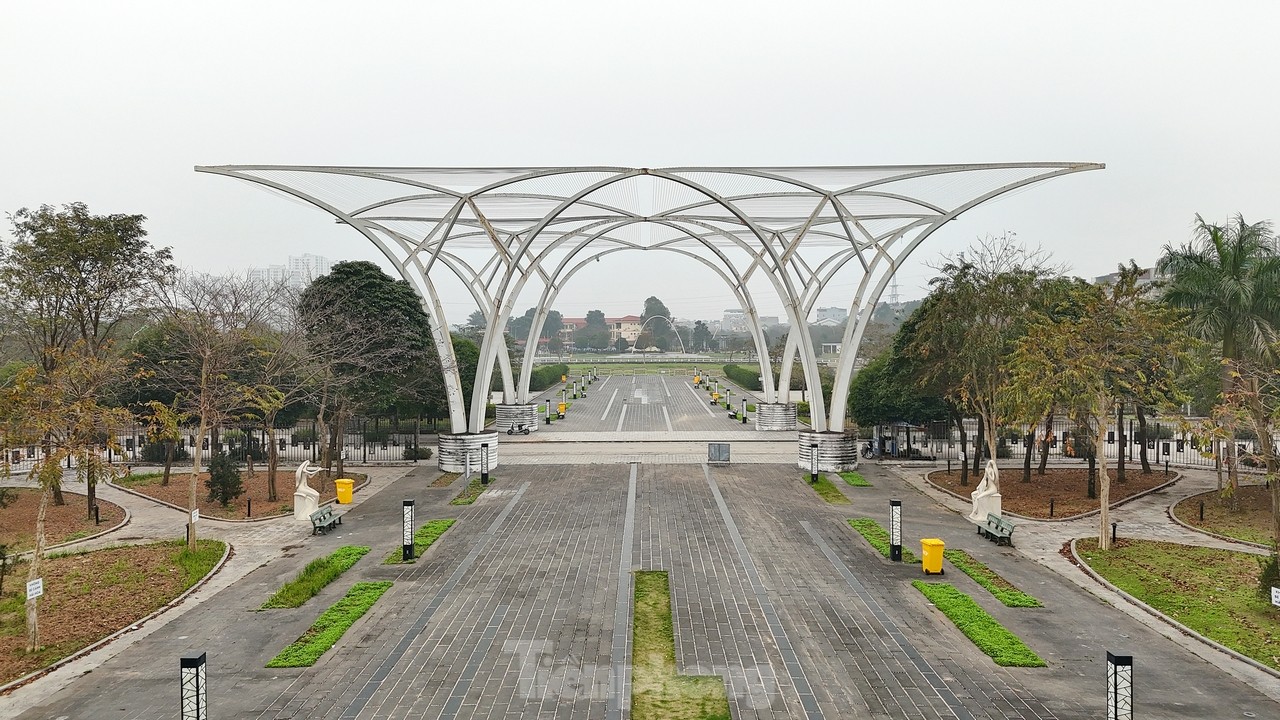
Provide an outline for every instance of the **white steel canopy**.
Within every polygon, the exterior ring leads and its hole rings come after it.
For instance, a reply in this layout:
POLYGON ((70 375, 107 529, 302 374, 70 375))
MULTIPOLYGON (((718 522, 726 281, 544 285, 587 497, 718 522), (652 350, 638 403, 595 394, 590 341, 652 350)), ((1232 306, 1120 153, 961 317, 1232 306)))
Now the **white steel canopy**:
POLYGON ((750 321, 767 402, 777 402, 772 366, 748 282, 763 276, 781 299, 790 329, 777 386, 787 388, 793 359, 799 358, 810 392, 813 430, 842 430, 853 363, 871 311, 895 271, 913 250, 938 227, 983 202, 1046 179, 1105 167, 1096 163, 1011 163, 900 166, 727 168, 723 167, 630 168, 626 167, 417 168, 258 166, 200 166, 195 170, 239 178, 300 198, 334 215, 372 241, 425 300, 444 369, 453 433, 482 431, 494 362, 502 368, 504 403, 529 402, 529 376, 538 333, 561 288, 587 262, 622 250, 663 250, 703 263, 728 285, 750 321), (435 274, 453 272, 469 290, 491 328, 504 328, 522 289, 532 278, 543 287, 518 381, 513 376, 502 332, 485 333, 468 414, 435 274), (829 411, 825 406, 807 320, 826 284, 841 270, 860 273, 856 291, 848 300, 849 317, 829 411))

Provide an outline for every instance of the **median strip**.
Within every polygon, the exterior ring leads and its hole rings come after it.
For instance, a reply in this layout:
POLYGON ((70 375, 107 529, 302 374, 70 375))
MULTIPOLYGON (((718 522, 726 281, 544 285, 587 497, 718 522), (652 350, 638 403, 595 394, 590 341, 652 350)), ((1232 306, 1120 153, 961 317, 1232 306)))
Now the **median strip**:
POLYGON ((823 474, 817 474, 817 482, 811 482, 806 478, 805 483, 814 490, 822 499, 831 504, 851 504, 851 501, 841 493, 837 487, 823 474))
POLYGON ((326 556, 314 560, 306 565, 293 580, 280 587, 259 609, 295 608, 300 606, 337 578, 372 549, 366 546, 343 546, 326 556))
POLYGON ((722 678, 716 675, 698 676, 677 674, 672 614, 668 573, 664 571, 641 571, 635 573, 632 657, 633 662, 631 708, 630 717, 634 720, 730 720, 727 692, 722 678))
POLYGON ((969 555, 966 551, 958 549, 948 549, 943 552, 944 558, 990 592, 998 600, 1007 607, 1043 607, 1038 600, 1022 591, 983 563, 969 555))
MULTIPOLYGON (((890 558, 890 538, 888 532, 874 520, 870 518, 856 518, 848 520, 849 525, 861 535, 869 544, 886 558, 890 558)), ((904 546, 902 550, 902 559, 904 563, 914 564, 920 561, 910 549, 904 546)))
MULTIPOLYGON (((429 547, 455 523, 456 519, 441 519, 429 521, 417 530, 413 537, 415 559, 421 557, 429 547)), ((383 564, 398 564, 406 562, 412 563, 416 560, 403 561, 403 548, 399 548, 392 552, 384 559, 383 564)))
POLYGON ((959 630, 998 665, 1006 667, 1045 667, 1046 663, 1015 635, 1000 624, 967 595, 946 583, 929 583, 916 580, 911 583, 936 607, 954 623, 959 630))
POLYGON ((288 646, 265 665, 269 668, 308 667, 314 664, 325 652, 336 644, 355 621, 362 617, 392 585, 391 581, 355 583, 345 596, 327 609, 298 640, 288 646))

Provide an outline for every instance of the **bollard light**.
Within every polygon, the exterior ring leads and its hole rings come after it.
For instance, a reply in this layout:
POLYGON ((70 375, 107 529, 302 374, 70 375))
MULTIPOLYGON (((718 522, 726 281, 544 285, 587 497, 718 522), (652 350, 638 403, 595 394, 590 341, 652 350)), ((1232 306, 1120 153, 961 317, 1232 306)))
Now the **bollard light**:
POLYGON ((402 533, 403 537, 402 562, 408 562, 414 560, 415 555, 414 534, 414 517, 415 501, 411 499, 404 499, 402 507, 403 518, 402 533))
POLYGON ((747 424, 747 402, 744 397, 741 401, 741 419, 743 424, 747 424))
POLYGON ((893 562, 902 562, 901 526, 901 501, 895 499, 890 501, 890 560, 893 562))
POLYGON ((818 443, 811 443, 810 449, 811 451, 810 456, 811 474, 810 483, 816 485, 818 473, 818 443))
POLYGON ((198 655, 184 656, 180 659, 180 720, 207 720, 206 673, 206 652, 198 655))
POLYGON ((481 443, 481 479, 482 485, 487 485, 489 482, 489 443, 481 443))
POLYGON ((1049 517, 1054 517, 1054 498, 1051 498, 1049 505, 1049 517))
POLYGON ((1133 720, 1133 657, 1128 655, 1115 655, 1107 651, 1107 720, 1133 720))
POLYGON ((551 412, 551 400, 548 398, 546 401, 546 410, 545 423, 549 425, 552 423, 551 412))
POLYGON ((1113 521, 1111 524, 1111 541, 1113 545, 1116 541, 1117 532, 1117 528, 1118 522, 1113 521))

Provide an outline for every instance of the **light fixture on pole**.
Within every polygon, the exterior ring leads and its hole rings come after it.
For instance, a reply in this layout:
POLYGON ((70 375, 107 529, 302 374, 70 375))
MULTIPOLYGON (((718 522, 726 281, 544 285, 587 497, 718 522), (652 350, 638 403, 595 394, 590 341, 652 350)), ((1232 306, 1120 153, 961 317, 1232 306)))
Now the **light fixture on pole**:
POLYGON ((403 521, 402 534, 403 538, 402 557, 402 561, 407 562, 411 561, 415 558, 414 533, 414 511, 415 501, 411 499, 404 499, 402 506, 403 521))
POLYGON ((206 652, 198 655, 183 656, 180 660, 180 720, 207 720, 206 673, 206 652))
POLYGON ((811 443, 810 448, 810 472, 810 484, 816 484, 818 476, 818 443, 811 443))
POLYGON ((894 499, 890 501, 890 560, 893 562, 902 562, 901 520, 901 500, 894 499))
POLYGON ((489 443, 481 443, 481 479, 482 485, 487 485, 489 482, 489 443))
POLYGON ((1126 655, 1115 655, 1107 651, 1107 720, 1133 720, 1133 657, 1126 655))

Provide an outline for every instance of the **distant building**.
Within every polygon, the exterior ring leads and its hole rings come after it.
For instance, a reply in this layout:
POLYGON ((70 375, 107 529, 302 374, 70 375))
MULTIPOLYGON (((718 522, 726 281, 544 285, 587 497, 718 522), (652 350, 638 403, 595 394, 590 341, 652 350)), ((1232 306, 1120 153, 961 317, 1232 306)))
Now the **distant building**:
MULTIPOLYGON (((1142 272, 1137 281, 1138 287, 1144 287, 1164 280, 1169 276, 1157 273, 1156 268, 1145 268, 1142 272)), ((1098 285, 1113 285, 1119 278, 1119 273, 1115 272, 1100 276, 1094 277, 1093 284, 1098 285)))
POLYGON ((290 256, 286 265, 270 265, 264 268, 250 268, 247 273, 247 279, 265 284, 271 284, 283 282, 294 287, 305 287, 317 278, 330 272, 332 263, 326 257, 310 254, 304 254, 300 256, 290 256))
POLYGON ((848 310, 838 307, 818 308, 814 324, 823 324, 823 321, 832 321, 824 323, 828 325, 836 325, 846 322, 848 318, 848 310))
MULTIPOLYGON (((642 317, 634 315, 627 315, 619 317, 606 317, 605 322, 610 334, 610 342, 616 342, 619 337, 626 339, 629 343, 633 343, 640 336, 642 317)), ((575 333, 587 326, 586 318, 575 318, 563 317, 560 332, 561 338, 567 342, 572 341, 575 333)))
POLYGON ((748 330, 748 326, 745 312, 741 309, 725 309, 721 323, 721 329, 726 332, 744 332, 748 330))
POLYGON ((768 327, 780 324, 779 320, 779 316, 760 316, 759 320, 761 327, 768 327))

